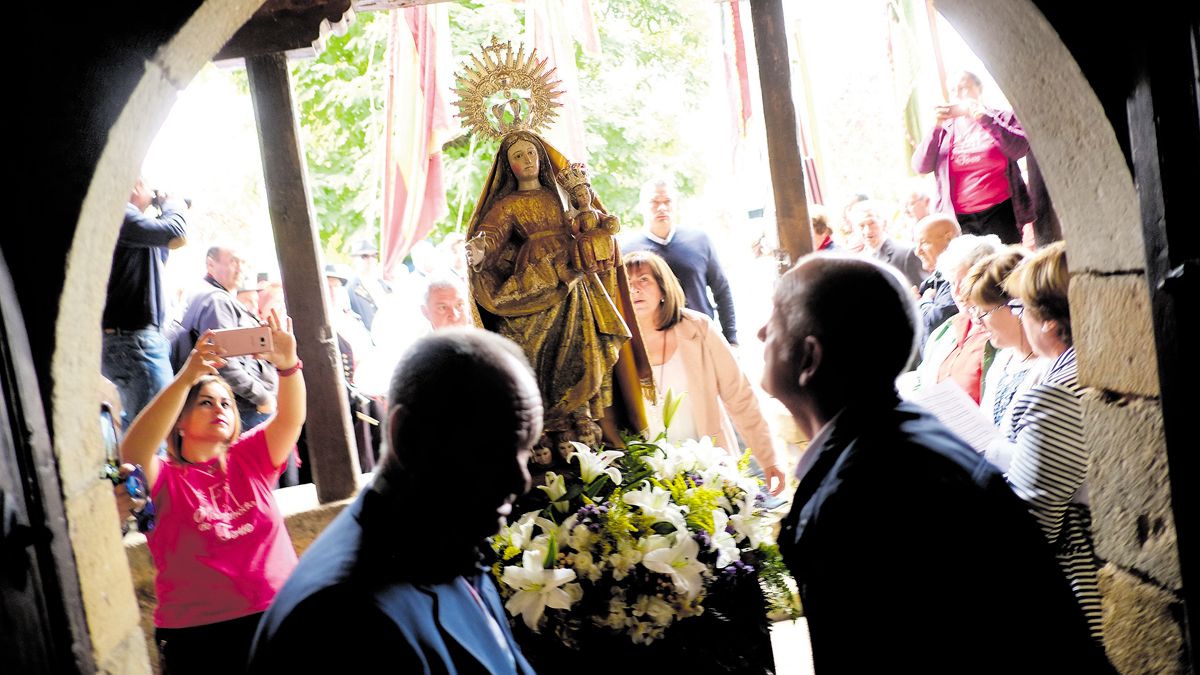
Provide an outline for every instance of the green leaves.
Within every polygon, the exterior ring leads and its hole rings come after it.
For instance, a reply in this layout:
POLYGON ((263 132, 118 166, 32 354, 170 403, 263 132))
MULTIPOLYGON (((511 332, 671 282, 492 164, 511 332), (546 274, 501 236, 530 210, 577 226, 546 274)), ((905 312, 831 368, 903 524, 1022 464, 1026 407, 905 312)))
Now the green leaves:
POLYGON ((663 419, 664 429, 669 430, 671 423, 683 400, 687 394, 686 392, 679 396, 675 396, 672 389, 668 388, 665 397, 663 408, 663 419))
POLYGON ((378 232, 382 210, 382 167, 386 62, 386 40, 388 16, 385 12, 365 12, 358 15, 344 36, 331 36, 324 51, 318 58, 295 61, 291 65, 314 208, 323 247, 328 251, 339 250, 359 232, 378 232))

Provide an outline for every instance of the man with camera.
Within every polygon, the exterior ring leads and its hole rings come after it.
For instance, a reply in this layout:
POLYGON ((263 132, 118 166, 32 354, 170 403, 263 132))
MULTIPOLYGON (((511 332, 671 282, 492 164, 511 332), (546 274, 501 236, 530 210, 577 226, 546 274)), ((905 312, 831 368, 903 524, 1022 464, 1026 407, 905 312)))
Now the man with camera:
POLYGON ((140 176, 132 190, 114 252, 103 318, 102 374, 117 386, 123 407, 123 420, 127 424, 173 377, 169 356, 169 344, 162 332, 166 314, 166 300, 163 288, 163 268, 171 251, 186 244, 187 224, 183 212, 185 205, 149 188, 140 176), (144 214, 152 204, 160 211, 157 217, 144 214))

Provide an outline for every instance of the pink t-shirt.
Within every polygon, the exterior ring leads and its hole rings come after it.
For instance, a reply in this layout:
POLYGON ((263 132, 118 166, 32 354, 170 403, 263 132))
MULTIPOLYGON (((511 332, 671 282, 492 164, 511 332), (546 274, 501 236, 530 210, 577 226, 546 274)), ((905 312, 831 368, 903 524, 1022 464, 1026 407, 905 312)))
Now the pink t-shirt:
POLYGON ((952 203, 956 213, 968 214, 981 212, 1010 198, 1011 190, 1006 172, 1008 160, 997 142, 978 122, 964 118, 955 118, 949 170, 952 203))
POLYGON ((263 425, 244 433, 226 452, 227 471, 222 471, 218 458, 199 465, 164 462, 151 494, 158 512, 156 527, 147 538, 157 568, 155 626, 166 628, 190 627, 234 619, 265 610, 297 564, 297 557, 271 489, 284 467, 272 467, 263 425))

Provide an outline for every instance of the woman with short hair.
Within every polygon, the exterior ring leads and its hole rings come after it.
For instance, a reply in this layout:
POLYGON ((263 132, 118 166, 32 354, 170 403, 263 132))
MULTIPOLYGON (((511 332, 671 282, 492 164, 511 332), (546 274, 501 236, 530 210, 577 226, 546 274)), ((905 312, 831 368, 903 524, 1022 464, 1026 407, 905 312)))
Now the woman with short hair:
POLYGON ((1016 268, 1004 284, 1004 290, 1017 301, 1008 307, 1021 321, 1023 332, 1034 353, 1052 362, 1045 375, 1035 386, 1014 401, 1007 437, 1015 446, 1007 477, 1016 494, 1028 503, 1029 509, 1055 551, 1058 560, 1088 620, 1093 637, 1102 642, 1101 606, 1097 583, 1098 561, 1094 551, 1087 486, 1088 449, 1084 438, 1081 401, 1084 389, 1079 385, 1068 298, 1069 273, 1064 243, 1058 242, 1044 248, 1016 268))

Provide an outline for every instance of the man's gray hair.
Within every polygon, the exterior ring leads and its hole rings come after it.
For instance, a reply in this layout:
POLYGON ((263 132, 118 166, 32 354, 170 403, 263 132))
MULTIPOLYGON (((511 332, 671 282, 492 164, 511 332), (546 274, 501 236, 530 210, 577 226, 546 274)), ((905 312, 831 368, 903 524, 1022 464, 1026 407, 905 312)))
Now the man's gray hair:
POLYGON ((464 301, 467 297, 465 284, 455 276, 443 273, 439 273, 430 277, 425 289, 422 305, 423 304, 427 305, 434 290, 448 289, 454 289, 464 301))
POLYGON ((943 278, 951 279, 961 270, 968 269, 976 263, 986 257, 1002 250, 1005 246, 996 235, 976 235, 964 234, 951 240, 946 249, 938 258, 936 265, 943 278))
POLYGON ((867 214, 873 215, 875 220, 879 222, 882 227, 886 228, 890 221, 887 215, 888 211, 880 201, 868 199, 851 204, 848 215, 848 219, 856 228, 860 221, 864 220, 867 214))
POLYGON ((666 175, 657 176, 647 181, 642 185, 639 196, 639 203, 643 209, 647 207, 657 188, 662 187, 669 197, 676 208, 678 208, 679 193, 674 178, 666 175))

